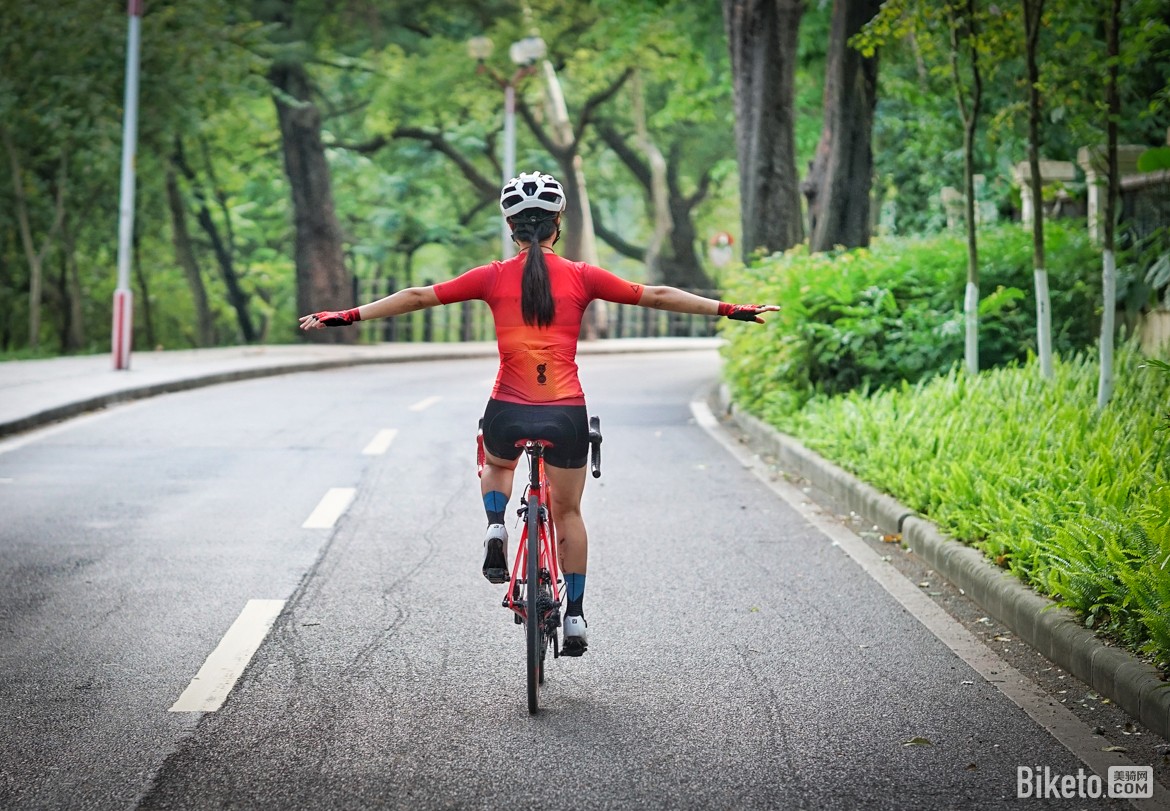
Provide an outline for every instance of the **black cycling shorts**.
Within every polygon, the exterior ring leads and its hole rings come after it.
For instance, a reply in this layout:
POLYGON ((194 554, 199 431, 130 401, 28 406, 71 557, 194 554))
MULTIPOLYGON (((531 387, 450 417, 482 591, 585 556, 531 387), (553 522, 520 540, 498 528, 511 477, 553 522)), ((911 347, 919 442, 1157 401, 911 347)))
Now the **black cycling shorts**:
POLYGON ((589 446, 588 416, 586 407, 573 405, 528 405, 493 399, 489 399, 483 418, 483 437, 486 450, 495 457, 510 460, 516 460, 523 451, 514 444, 522 439, 544 439, 553 444, 545 450, 544 456, 549 465, 560 468, 581 468, 586 465, 589 446))

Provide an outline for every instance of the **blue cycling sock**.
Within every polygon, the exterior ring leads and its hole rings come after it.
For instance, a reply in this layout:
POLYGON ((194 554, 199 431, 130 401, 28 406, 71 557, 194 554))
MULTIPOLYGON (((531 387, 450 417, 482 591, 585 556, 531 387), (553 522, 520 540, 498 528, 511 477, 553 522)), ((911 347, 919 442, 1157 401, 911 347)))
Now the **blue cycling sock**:
POLYGON ((491 491, 483 495, 483 501, 489 524, 504 524, 504 518, 508 499, 506 495, 499 491, 491 491))
POLYGON ((566 594, 568 601, 568 606, 566 610, 566 616, 583 616, 582 608, 583 596, 585 588, 586 574, 566 573, 565 576, 566 594))

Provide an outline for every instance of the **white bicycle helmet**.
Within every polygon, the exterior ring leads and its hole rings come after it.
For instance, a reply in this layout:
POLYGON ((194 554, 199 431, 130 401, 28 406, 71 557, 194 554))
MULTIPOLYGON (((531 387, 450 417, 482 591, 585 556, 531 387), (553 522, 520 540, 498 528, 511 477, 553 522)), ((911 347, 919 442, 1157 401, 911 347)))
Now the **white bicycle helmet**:
POLYGON ((536 172, 521 174, 505 183, 501 192, 500 205, 503 215, 509 218, 528 209, 539 209, 555 213, 565 211, 566 199, 562 185, 551 175, 536 172))

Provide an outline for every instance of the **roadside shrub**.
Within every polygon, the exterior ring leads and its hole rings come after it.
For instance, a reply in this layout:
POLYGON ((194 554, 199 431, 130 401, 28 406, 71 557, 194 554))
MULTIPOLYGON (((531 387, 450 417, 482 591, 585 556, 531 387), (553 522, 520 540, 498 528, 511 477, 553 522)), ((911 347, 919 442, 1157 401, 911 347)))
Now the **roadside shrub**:
MULTIPOLYGON (((747 407, 791 411, 816 394, 833 395, 855 391, 870 392, 942 374, 963 358, 964 331, 962 307, 966 282, 966 250, 963 236, 880 239, 869 249, 811 255, 801 246, 745 270, 728 286, 728 298, 781 304, 782 309, 764 330, 726 329, 729 382, 737 399, 747 407)), ((1024 361, 1035 348, 1035 307, 1030 233, 1014 224, 981 231, 980 368, 991 368, 1024 361)), ((1083 231, 1052 223, 1045 232, 1051 290, 1054 352, 1068 355, 1094 344, 1099 321, 1100 257, 1083 231)))

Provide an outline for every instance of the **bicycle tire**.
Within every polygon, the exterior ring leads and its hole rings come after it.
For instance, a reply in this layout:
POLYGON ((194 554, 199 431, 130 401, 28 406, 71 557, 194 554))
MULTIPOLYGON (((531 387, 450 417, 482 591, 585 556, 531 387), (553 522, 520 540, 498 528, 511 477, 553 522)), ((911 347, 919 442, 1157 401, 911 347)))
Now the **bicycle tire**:
POLYGON ((527 558, 526 573, 526 618, 527 680, 528 706, 530 714, 535 714, 539 708, 539 688, 543 678, 543 637, 540 605, 539 566, 540 540, 540 498, 530 492, 527 505, 526 528, 527 558))

